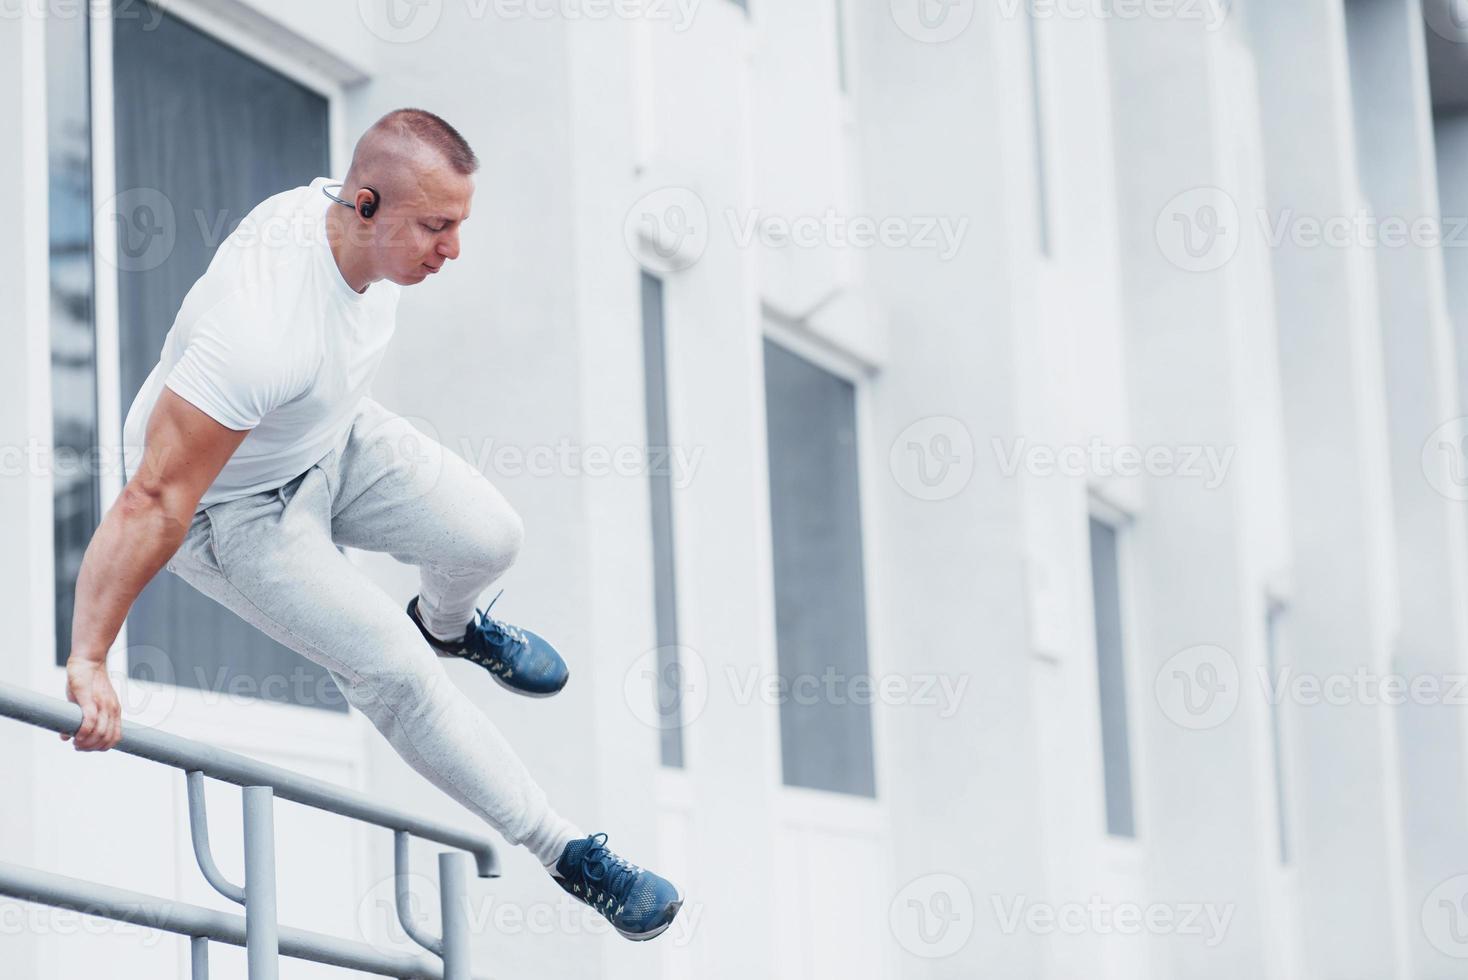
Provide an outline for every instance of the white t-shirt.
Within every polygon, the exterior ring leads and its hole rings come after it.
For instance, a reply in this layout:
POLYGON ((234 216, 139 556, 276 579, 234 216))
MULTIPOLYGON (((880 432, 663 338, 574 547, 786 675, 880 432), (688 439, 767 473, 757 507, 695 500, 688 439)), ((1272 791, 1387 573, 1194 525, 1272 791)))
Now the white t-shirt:
POLYGON ((349 286, 335 263, 325 231, 325 211, 334 204, 320 190, 333 180, 320 176, 306 186, 279 193, 257 205, 218 249, 204 275, 191 287, 164 342, 161 355, 129 409, 124 426, 124 459, 129 477, 141 462, 148 419, 164 385, 229 429, 251 430, 199 502, 201 508, 286 484, 328 454, 345 435, 360 399, 367 394, 394 330, 401 287, 385 279, 374 282, 360 295, 349 286))

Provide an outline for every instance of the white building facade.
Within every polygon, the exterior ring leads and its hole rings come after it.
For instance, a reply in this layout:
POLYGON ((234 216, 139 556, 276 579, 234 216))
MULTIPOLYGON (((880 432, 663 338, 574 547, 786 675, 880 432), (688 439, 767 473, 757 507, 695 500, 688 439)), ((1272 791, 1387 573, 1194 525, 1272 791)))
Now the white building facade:
MULTIPOLYGON (((505 730, 562 811, 685 888, 681 923, 655 944, 629 945, 569 904, 528 855, 506 851, 504 878, 473 885, 476 966, 498 977, 1440 978, 1468 972, 1468 426, 1461 394, 1468 379, 1468 45, 1453 0, 1078 2, 1035 0, 455 0, 78 2, 0 6, 0 202, 5 351, 0 363, 1 682, 61 695, 75 563, 122 482, 116 456, 123 414, 210 249, 265 195, 345 170, 354 138, 388 109, 418 105, 457 125, 483 161, 460 260, 405 299, 374 396, 483 469, 526 519, 527 543, 495 612, 555 638, 574 678, 553 701, 516 701, 467 665, 452 676, 505 730)), ((113 654, 132 718, 465 822, 472 819, 409 770, 318 674, 164 575, 145 592, 113 654)), ((0 720, 0 859, 207 905, 221 904, 193 867, 180 775, 118 754, 80 756, 49 737, 0 720)), ((282 919, 395 949, 388 835, 284 804, 278 814, 282 919)), ((0 902, 0 977, 187 977, 187 944, 171 937, 0 902)), ((238 792, 216 785, 210 795, 216 855, 237 876, 238 792)), ((414 594, 416 574, 383 555, 353 555, 397 602, 414 594)), ((216 976, 243 975, 243 956, 218 950, 216 976)), ((293 964, 283 976, 335 975, 293 964)))

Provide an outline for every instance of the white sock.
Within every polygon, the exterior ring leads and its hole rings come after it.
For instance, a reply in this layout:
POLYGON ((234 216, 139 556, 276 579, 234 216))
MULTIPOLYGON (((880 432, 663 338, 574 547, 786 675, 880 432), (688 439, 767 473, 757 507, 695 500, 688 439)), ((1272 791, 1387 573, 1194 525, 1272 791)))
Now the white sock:
POLYGON ((416 604, 415 609, 419 621, 430 635, 446 643, 453 644, 463 640, 468 623, 468 620, 456 627, 450 623, 446 623, 440 618, 435 617, 420 595, 416 604))
POLYGON ((553 813, 548 813, 543 823, 526 839, 520 842, 538 858, 547 871, 554 876, 556 867, 566 848, 571 842, 587 836, 569 822, 553 813))

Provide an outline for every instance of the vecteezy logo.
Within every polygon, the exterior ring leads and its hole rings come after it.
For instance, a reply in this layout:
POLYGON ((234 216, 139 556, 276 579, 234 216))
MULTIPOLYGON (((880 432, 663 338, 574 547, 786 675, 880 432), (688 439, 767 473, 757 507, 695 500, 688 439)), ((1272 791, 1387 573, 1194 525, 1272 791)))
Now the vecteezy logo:
POLYGON ((373 35, 384 41, 401 44, 417 42, 427 36, 437 25, 442 13, 442 0, 358 0, 359 17, 373 35))
POLYGON ((1422 5, 1424 18, 1432 31, 1439 36, 1453 43, 1468 43, 1468 0, 1429 0, 1422 5))
POLYGON ((900 945, 911 954, 922 958, 935 959, 951 956, 963 949, 971 937, 975 923, 974 904, 971 892, 962 880, 950 874, 936 873, 915 879, 902 889, 894 899, 889 910, 889 924, 900 945))
POLYGON ((914 497, 927 501, 939 501, 954 497, 966 487, 972 478, 975 465, 975 451, 971 434, 961 420, 946 416, 932 416, 920 420, 907 427, 892 444, 889 456, 889 465, 897 484, 914 497))
POLYGON ((451 459, 439 440, 437 430, 429 420, 418 416, 401 416, 387 413, 352 436, 352 441, 359 444, 381 476, 367 490, 367 494, 385 496, 399 504, 423 497, 438 486, 446 465, 469 465, 458 458, 451 459))
POLYGON ((926 43, 941 43, 954 39, 964 32, 972 21, 975 13, 976 0, 891 0, 891 11, 893 19, 903 32, 916 40, 926 43))
MULTIPOLYGON (((396 877, 390 876, 374 883, 363 896, 357 907, 356 924, 360 938, 379 952, 388 955, 399 955, 419 952, 419 948, 404 928, 398 914, 396 899, 396 877)), ((405 876, 407 892, 404 904, 409 923, 423 933, 430 934, 437 930, 441 921, 437 883, 421 874, 411 872, 405 876)))
POLYGON ((710 687, 707 666, 696 650, 685 646, 665 646, 646 651, 629 667, 624 676, 624 700, 634 717, 648 727, 657 730, 675 726, 686 728, 700 717, 708 703, 710 687))
POLYGON ((1241 680, 1236 661, 1225 649, 1212 645, 1200 645, 1187 648, 1172 656, 1159 670, 1155 682, 1155 692, 1158 703, 1167 718, 1181 727, 1196 731, 1215 728, 1227 721, 1237 709, 1241 692, 1241 680))
POLYGON ((174 661, 164 649, 145 644, 135 644, 127 647, 127 675, 113 677, 123 714, 128 721, 151 726, 160 725, 168 719, 175 705, 179 688, 174 661))
POLYGON ((174 207, 168 197, 155 188, 139 187, 121 191, 103 203, 94 216, 99 234, 115 233, 116 237, 116 268, 126 272, 143 272, 158 268, 170 257, 176 243, 177 226, 174 207))
POLYGON ((1423 472, 1430 485, 1442 496, 1453 501, 1468 501, 1468 417, 1458 417, 1442 425, 1429 436, 1423 447, 1421 460, 1423 472))
POLYGON ((710 222, 707 209, 702 199, 692 190, 682 187, 670 187, 654 191, 640 198, 628 212, 624 221, 624 238, 630 252, 640 263, 656 272, 667 274, 682 271, 692 266, 701 258, 708 246, 710 235, 710 222))
POLYGON ((1172 198, 1162 209, 1155 223, 1154 235, 1163 254, 1173 265, 1190 272, 1207 272, 1217 270, 1229 262, 1237 252, 1242 237, 1242 223, 1238 207, 1230 195, 1217 187, 1203 187, 1187 191, 1172 198))
POLYGON ((1421 909, 1421 920, 1424 934, 1433 947, 1447 956, 1468 960, 1468 874, 1460 874, 1441 883, 1429 894, 1421 909))

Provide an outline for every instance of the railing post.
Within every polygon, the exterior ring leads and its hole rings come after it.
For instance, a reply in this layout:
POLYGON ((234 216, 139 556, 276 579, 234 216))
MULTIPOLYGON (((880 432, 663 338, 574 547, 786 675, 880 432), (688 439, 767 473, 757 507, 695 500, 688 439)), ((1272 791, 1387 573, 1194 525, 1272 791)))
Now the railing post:
POLYGON ((467 902, 467 885, 469 877, 468 855, 458 852, 446 852, 439 855, 442 931, 442 956, 445 980, 472 980, 470 936, 467 902))
POLYGON ((209 940, 203 937, 195 936, 190 938, 191 950, 191 980, 208 980, 209 974, 209 940))
POLYGON ((267 786, 247 786, 243 790, 244 824, 246 939, 248 975, 249 980, 278 980, 279 943, 276 898, 274 825, 273 820, 273 790, 267 786))

